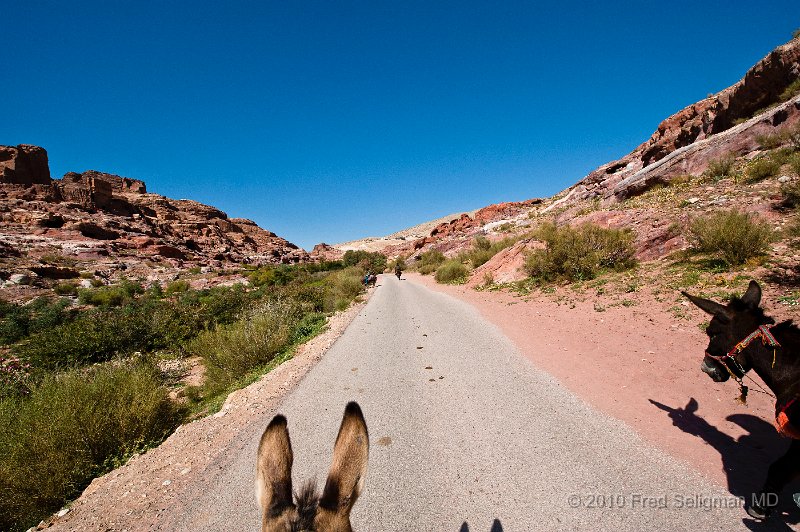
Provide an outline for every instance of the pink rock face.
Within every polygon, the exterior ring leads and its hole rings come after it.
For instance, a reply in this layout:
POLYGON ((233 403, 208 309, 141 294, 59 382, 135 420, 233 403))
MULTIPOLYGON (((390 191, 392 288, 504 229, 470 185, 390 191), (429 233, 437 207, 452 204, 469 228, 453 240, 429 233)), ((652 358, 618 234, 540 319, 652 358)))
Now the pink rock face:
POLYGON ((308 253, 249 220, 230 218, 219 209, 190 200, 175 200, 147 192, 143 181, 91 170, 81 173, 68 172, 61 180, 50 180, 45 149, 30 146, 0 147, 0 227, 6 240, 0 252, 0 270, 8 272, 29 272, 40 266, 39 257, 61 255, 66 262, 74 262, 76 271, 100 271, 110 279, 121 275, 147 278, 155 268, 165 276, 188 264, 222 268, 238 263, 262 264, 293 263, 308 260, 308 253))
POLYGON ((501 251, 484 264, 474 270, 466 285, 474 288, 485 285, 491 278, 491 282, 499 284, 519 281, 525 279, 527 275, 523 268, 526 256, 531 250, 542 249, 546 246, 541 242, 529 238, 518 242, 512 246, 501 251))
POLYGON ((742 80, 718 93, 687 107, 664 120, 650 138, 625 157, 597 168, 571 188, 561 205, 568 205, 578 200, 595 198, 622 199, 641 193, 655 184, 667 182, 674 176, 703 172, 711 161, 729 153, 742 154, 758 148, 756 136, 772 133, 800 122, 800 99, 794 98, 764 113, 759 111, 779 102, 780 95, 793 82, 800 78, 800 39, 795 39, 775 49, 747 72, 742 80), (747 120, 744 124, 735 125, 738 121, 747 120))
POLYGON ((11 146, 0 146, 0 183, 6 183, 24 185, 48 185, 51 181, 46 150, 40 147, 22 144, 15 147, 11 146))
POLYGON ((477 211, 473 217, 465 213, 452 221, 439 224, 431 230, 430 235, 404 244, 391 246, 383 250, 388 256, 409 255, 435 248, 443 252, 464 250, 471 246, 472 238, 481 232, 483 226, 489 223, 511 218, 528 211, 535 205, 542 203, 543 199, 536 198, 518 202, 508 202, 490 205, 477 211))

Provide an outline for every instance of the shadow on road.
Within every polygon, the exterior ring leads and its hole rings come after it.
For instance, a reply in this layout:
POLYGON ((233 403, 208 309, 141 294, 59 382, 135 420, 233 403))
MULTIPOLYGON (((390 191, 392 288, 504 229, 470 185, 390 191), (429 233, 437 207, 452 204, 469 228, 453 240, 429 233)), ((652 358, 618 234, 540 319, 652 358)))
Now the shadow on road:
MULTIPOLYGON (((503 528, 501 523, 499 519, 494 519, 494 520, 490 529, 489 532, 503 532, 503 528)), ((469 524, 465 521, 460 527, 459 532, 470 532, 469 524)))
MULTIPOLYGON (((699 407, 697 401, 692 397, 684 408, 674 408, 649 399, 654 406, 666 412, 675 426, 687 433, 701 438, 720 453, 723 463, 723 469, 727 477, 728 489, 731 494, 749 501, 752 493, 759 490, 764 483, 769 465, 787 451, 790 441, 779 436, 771 424, 758 417, 747 414, 734 414, 725 418, 741 427, 748 433, 735 439, 718 429, 696 414, 699 407)), ((763 523, 748 519, 743 519, 745 526, 751 530, 792 530, 782 522, 795 524, 800 522, 800 511, 792 500, 791 495, 797 489, 797 483, 793 482, 783 490, 780 503, 770 520, 763 523)))

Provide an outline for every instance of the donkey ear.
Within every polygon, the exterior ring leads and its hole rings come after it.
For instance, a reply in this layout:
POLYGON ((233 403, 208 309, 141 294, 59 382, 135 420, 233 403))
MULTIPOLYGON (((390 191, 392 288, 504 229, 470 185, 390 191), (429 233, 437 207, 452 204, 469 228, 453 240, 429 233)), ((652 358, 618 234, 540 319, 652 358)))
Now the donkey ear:
POLYGON ((262 434, 258 450, 256 478, 256 497, 262 512, 263 519, 265 524, 279 517, 286 509, 293 507, 291 470, 293 461, 293 454, 289 437, 286 418, 281 415, 276 415, 262 434))
POLYGON ((364 486, 369 450, 369 440, 367 428, 362 412, 357 403, 351 401, 346 407, 334 448, 332 464, 319 505, 322 508, 341 515, 348 515, 361 492, 364 486))
POLYGON ((741 299, 744 303, 753 308, 757 308, 759 306, 762 294, 760 286, 755 280, 751 280, 747 290, 741 299))
POLYGON ((728 308, 721 304, 710 300, 693 296, 685 292, 681 293, 691 301, 691 302, 710 315, 718 315, 726 317, 729 317, 728 308))

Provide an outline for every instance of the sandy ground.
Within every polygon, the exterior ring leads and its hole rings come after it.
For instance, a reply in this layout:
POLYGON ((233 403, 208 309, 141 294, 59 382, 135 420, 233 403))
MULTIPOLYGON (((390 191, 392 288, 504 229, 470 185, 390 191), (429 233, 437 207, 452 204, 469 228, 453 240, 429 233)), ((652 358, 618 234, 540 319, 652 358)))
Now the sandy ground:
MULTIPOLYGON (((478 291, 462 286, 437 284, 432 277, 410 273, 403 275, 411 281, 458 298, 476 307, 486 319, 500 328, 535 366, 545 370, 594 407, 626 423, 645 439, 691 466, 735 495, 746 495, 762 486, 768 465, 788 449, 789 440, 778 436, 771 423, 775 407, 772 399, 751 389, 747 405, 737 403, 738 388, 733 382, 715 383, 699 370, 708 337, 697 326, 708 319, 703 312, 692 306, 686 307, 691 319, 675 319, 667 308, 675 304, 656 301, 644 291, 629 295, 635 304, 628 307, 609 307, 598 313, 591 299, 568 305, 541 294, 522 297, 506 291, 478 291)), ((781 506, 791 514, 783 517, 794 524, 800 522, 800 511, 789 504, 781 506)), ((765 299, 768 316, 771 311, 767 293, 765 299)))
POLYGON ((158 447, 133 458, 125 465, 95 479, 79 498, 71 505, 68 513, 55 521, 50 530, 127 530, 133 522, 137 530, 161 530, 165 520, 161 514, 180 514, 188 503, 182 497, 190 483, 209 485, 220 473, 218 464, 225 462, 223 454, 242 445, 239 435, 255 418, 262 417, 265 427, 279 403, 302 379, 341 335, 350 323, 366 304, 364 301, 330 317, 325 331, 297 349, 293 358, 280 365, 253 384, 230 395, 219 413, 182 426, 158 447))

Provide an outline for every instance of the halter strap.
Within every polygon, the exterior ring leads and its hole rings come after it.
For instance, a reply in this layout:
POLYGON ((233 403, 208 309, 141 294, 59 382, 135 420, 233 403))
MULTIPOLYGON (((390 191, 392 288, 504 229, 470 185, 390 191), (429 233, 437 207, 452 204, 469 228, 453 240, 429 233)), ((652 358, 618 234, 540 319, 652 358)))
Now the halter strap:
MULTIPOLYGON (((734 356, 746 349, 755 339, 760 338, 763 344, 774 348, 781 347, 781 344, 777 341, 767 325, 760 325, 755 331, 739 342, 727 353, 721 356, 716 356, 706 352, 707 356, 724 363, 724 359, 729 358, 735 363, 737 367, 740 367, 734 358, 734 356)), ((775 350, 774 352, 773 363, 773 368, 775 363, 775 350)))

